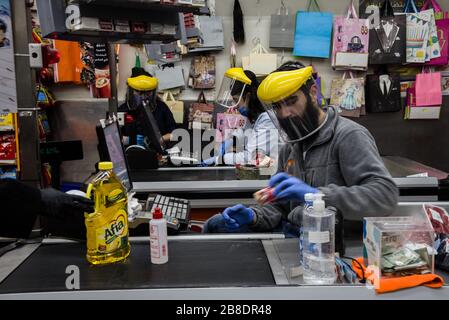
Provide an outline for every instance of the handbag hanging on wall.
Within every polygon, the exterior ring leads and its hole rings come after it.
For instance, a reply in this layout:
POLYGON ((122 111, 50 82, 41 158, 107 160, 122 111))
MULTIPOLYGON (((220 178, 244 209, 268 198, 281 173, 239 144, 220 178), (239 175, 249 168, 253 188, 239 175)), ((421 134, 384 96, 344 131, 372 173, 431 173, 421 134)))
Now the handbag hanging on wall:
POLYGON ((355 78, 351 72, 345 72, 343 75, 342 79, 336 79, 332 81, 331 100, 330 104, 338 108, 340 115, 347 117, 353 117, 358 118, 361 116, 366 114, 365 107, 365 77, 355 78), (348 80, 346 77, 347 73, 351 76, 348 80))
POLYGON ((416 105, 416 87, 414 86, 407 89, 407 95, 406 106, 404 114, 404 120, 436 120, 440 119, 441 110, 441 106, 420 106, 422 107, 416 105))
POLYGON ((416 82, 416 106, 420 107, 425 106, 440 106, 443 104, 442 91, 442 77, 440 72, 431 72, 431 70, 426 71, 427 68, 424 68, 423 73, 417 75, 416 82))
POLYGON ((163 98, 164 103, 167 105, 172 113, 177 124, 183 124, 184 122, 184 102, 180 101, 177 101, 174 97, 171 91, 168 91, 164 93, 163 98))
POLYGON ((296 18, 294 15, 290 15, 289 9, 285 6, 283 0, 277 14, 271 15, 270 38, 270 48, 285 49, 294 49, 295 27, 296 18))
POLYGON ((366 88, 367 106, 368 112, 373 113, 396 112, 402 110, 401 99, 401 86, 399 74, 384 74, 380 75, 368 75, 367 78, 366 88))
POLYGON ((433 66, 446 66, 449 62, 449 16, 448 12, 444 12, 436 0, 427 0, 422 9, 422 10, 426 10, 431 7, 433 7, 435 14, 436 31, 440 47, 440 57, 432 59, 426 63, 426 65, 433 66))
POLYGON ((380 10, 380 15, 379 24, 370 30, 370 46, 369 50, 370 54, 370 59, 369 63, 374 65, 385 64, 399 64, 401 65, 406 62, 406 15, 394 15, 393 9, 390 2, 392 0, 386 0, 383 6, 380 10))
POLYGON ((190 74, 189 81, 189 86, 194 89, 214 89, 216 84, 216 67, 215 56, 209 55, 199 56, 195 57, 192 61, 190 74))
POLYGON ((225 45, 224 42, 224 37, 223 18, 216 16, 199 16, 198 19, 203 41, 200 47, 190 50, 190 52, 215 51, 224 50, 225 45))
POLYGON ((253 72, 258 76, 265 76, 269 74, 277 69, 277 63, 278 59, 277 54, 272 54, 268 53, 267 49, 262 45, 260 39, 256 38, 254 41, 254 47, 251 52, 249 56, 242 58, 242 65, 245 70, 249 70, 253 72))
POLYGON ((159 90, 162 91, 179 88, 185 88, 185 81, 183 68, 180 66, 175 66, 171 64, 164 65, 160 66, 156 69, 155 75, 157 79, 158 77, 159 83, 159 90))
POLYGON ((359 19, 354 5, 354 0, 351 1, 346 17, 342 16, 336 16, 334 22, 334 33, 333 46, 332 65, 335 70, 359 70, 364 71, 368 69, 369 47, 369 23, 368 19, 359 19))
POLYGON ((198 101, 190 106, 189 115, 189 130, 207 130, 213 128, 213 121, 214 105, 207 102, 206 97, 204 91, 202 91, 199 96, 198 101))
POLYGON ((238 110, 228 110, 228 112, 220 113, 217 114, 216 127, 216 139, 215 141, 220 143, 228 140, 232 138, 232 133, 236 130, 241 129, 245 129, 249 123, 249 119, 238 112, 238 110))
POLYGON ((293 55, 301 57, 323 58, 328 59, 330 56, 332 36, 333 18, 333 13, 322 12, 318 4, 317 0, 309 0, 308 11, 300 11, 297 13, 295 39, 293 55), (311 10, 314 4, 318 12, 312 12, 311 10))
MULTIPOLYGON (((414 0, 407 0, 404 10, 406 14, 407 23, 406 58, 406 63, 419 63, 424 64, 426 61, 426 57, 428 53, 428 49, 431 49, 433 45, 433 41, 431 37, 431 30, 435 37, 435 42, 437 42, 436 35, 436 29, 433 10, 418 12, 414 0)), ((439 55, 439 43, 437 43, 438 47, 437 51, 437 55, 439 55)), ((429 51, 429 60, 432 53, 429 51)))

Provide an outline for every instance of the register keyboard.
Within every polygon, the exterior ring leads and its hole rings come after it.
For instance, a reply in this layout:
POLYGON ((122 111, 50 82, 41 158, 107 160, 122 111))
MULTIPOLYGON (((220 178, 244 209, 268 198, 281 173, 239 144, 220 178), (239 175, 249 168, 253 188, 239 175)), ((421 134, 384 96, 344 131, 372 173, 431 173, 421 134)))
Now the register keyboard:
POLYGON ((190 202, 187 200, 170 197, 166 197, 161 195, 150 195, 147 201, 146 207, 146 211, 150 212, 154 212, 156 208, 161 208, 163 215, 177 219, 183 225, 188 225, 190 220, 190 213, 191 209, 190 202))

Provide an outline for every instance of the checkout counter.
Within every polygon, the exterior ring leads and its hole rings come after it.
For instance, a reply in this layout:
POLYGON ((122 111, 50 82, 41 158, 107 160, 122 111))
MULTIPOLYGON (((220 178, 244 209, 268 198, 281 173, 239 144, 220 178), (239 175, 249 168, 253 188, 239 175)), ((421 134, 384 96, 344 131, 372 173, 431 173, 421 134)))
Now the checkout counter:
MULTIPOLYGON (((210 300, 234 300, 238 299, 251 300, 306 300, 310 299, 331 300, 347 299, 356 300, 387 299, 409 300, 414 299, 449 299, 449 285, 437 290, 420 287, 379 295, 362 285, 304 286, 301 277, 295 278, 291 276, 291 269, 297 266, 299 258, 297 239, 285 239, 283 235, 275 234, 250 234, 246 235, 190 235, 171 237, 169 243, 169 264, 157 266, 150 263, 148 238, 132 238, 132 254, 126 262, 102 267, 90 267, 85 259, 85 244, 55 239, 48 239, 25 245, 0 257, 0 300, 13 299, 101 299, 210 300), (66 287, 66 281, 69 276, 66 272, 68 266, 77 266, 80 271, 80 290, 69 291, 66 287)), ((347 239, 347 256, 358 257, 362 255, 361 234, 359 239, 347 239)), ((394 215, 412 214, 422 209, 422 203, 401 203, 394 215)), ((445 281, 449 281, 449 274, 438 272, 444 277, 445 281)), ((442 206, 449 210, 449 203, 437 203, 442 206)))
MULTIPOLYGON (((193 208, 219 208, 231 206, 240 203, 247 205, 254 205, 253 194, 267 186, 269 181, 248 180, 244 181, 237 180, 235 167, 227 167, 195 168, 161 168, 157 170, 131 171, 131 179, 134 183, 134 191, 140 194, 159 193, 191 200, 193 208)), ((400 201, 407 202, 425 201, 430 202, 449 201, 449 185, 445 181, 449 174, 444 172, 404 158, 396 157, 384 157, 383 159, 387 168, 393 177, 400 190, 400 201)))

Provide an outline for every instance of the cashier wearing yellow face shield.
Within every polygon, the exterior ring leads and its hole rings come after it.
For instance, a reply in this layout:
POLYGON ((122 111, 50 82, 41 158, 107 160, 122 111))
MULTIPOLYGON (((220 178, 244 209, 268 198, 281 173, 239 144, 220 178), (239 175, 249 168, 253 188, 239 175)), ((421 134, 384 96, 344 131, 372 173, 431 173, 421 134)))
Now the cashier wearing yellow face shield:
MULTIPOLYGON (((149 109, 152 113, 157 123, 160 132, 163 138, 164 142, 170 142, 172 137, 172 133, 176 128, 176 122, 172 113, 169 108, 157 95, 157 91, 159 83, 158 79, 153 77, 142 69, 136 68, 133 71, 133 75, 127 81, 128 89, 126 99, 126 103, 120 107, 120 111, 127 112, 132 115, 133 115, 138 108, 142 106, 149 109)), ((143 134, 141 131, 139 134, 143 134)))
POLYGON ((141 75, 136 77, 132 77, 127 80, 128 87, 127 98, 127 105, 130 110, 135 110, 142 105, 145 107, 150 107, 152 113, 156 107, 156 93, 158 85, 158 79, 145 75, 141 75))
MULTIPOLYGON (((226 209, 221 215, 217 215, 205 223, 204 233, 235 233, 284 231, 287 235, 291 234, 298 236, 302 221, 305 195, 311 193, 322 193, 327 206, 336 208, 345 220, 361 221, 363 217, 386 215, 393 213, 398 201, 398 189, 380 157, 374 138, 366 128, 350 120, 340 116, 337 109, 332 107, 321 109, 317 102, 317 90, 313 77, 313 70, 296 62, 289 62, 267 77, 258 88, 258 96, 275 124, 285 135, 286 145, 280 149, 278 172, 269 182, 264 196, 259 198, 260 206, 249 207, 239 205, 226 209)), ((341 225, 337 230, 343 230, 341 225)))
POLYGON ((296 63, 292 66, 288 65, 276 72, 268 76, 259 88, 258 93, 259 98, 275 124, 277 124, 284 133, 284 140, 288 143, 295 143, 303 141, 317 133, 324 125, 327 120, 327 114, 319 106, 317 100, 317 87, 313 79, 313 67, 297 68, 296 63))

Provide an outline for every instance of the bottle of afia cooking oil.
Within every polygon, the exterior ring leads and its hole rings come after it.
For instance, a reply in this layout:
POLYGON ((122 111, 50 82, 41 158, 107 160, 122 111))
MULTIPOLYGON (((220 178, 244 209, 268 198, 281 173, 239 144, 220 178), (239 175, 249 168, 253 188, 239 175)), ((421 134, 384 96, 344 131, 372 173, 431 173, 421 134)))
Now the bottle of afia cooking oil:
POLYGON ((128 225, 128 198, 126 189, 121 182, 113 172, 113 164, 109 162, 104 162, 99 165, 100 172, 96 175, 89 187, 87 194, 88 197, 94 200, 95 204, 95 213, 86 215, 85 221, 87 229, 87 261, 93 265, 102 265, 114 263, 125 260, 130 255, 130 249, 128 225))

